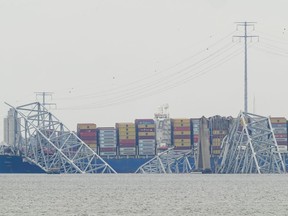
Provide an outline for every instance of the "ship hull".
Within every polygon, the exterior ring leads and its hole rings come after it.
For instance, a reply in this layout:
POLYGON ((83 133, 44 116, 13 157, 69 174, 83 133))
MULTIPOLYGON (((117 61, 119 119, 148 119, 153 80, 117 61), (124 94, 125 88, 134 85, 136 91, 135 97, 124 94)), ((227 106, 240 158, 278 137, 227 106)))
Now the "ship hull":
MULTIPOLYGON (((42 169, 35 165, 23 161, 22 157, 18 156, 0 155, 0 173, 45 173, 42 169)), ((122 159, 103 159, 118 173, 134 173, 138 168, 152 158, 127 158, 129 159, 124 158, 122 159)))

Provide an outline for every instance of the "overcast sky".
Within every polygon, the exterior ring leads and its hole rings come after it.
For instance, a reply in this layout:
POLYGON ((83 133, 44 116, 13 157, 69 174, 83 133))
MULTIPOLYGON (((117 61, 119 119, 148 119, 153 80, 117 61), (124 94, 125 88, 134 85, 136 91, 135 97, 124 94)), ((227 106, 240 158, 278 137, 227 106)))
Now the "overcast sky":
MULTIPOLYGON (((34 92, 46 91, 54 92, 52 100, 47 97, 47 102, 57 103, 57 109, 51 107, 51 111, 72 130, 76 130, 76 123, 93 122, 100 126, 114 126, 116 122, 130 122, 137 118, 152 118, 160 105, 169 104, 171 118, 209 117, 214 115, 236 116, 244 106, 244 41, 231 36, 243 36, 243 27, 239 26, 237 31, 235 22, 249 21, 256 22, 255 28, 248 27, 248 35, 259 35, 259 39, 248 40, 248 80, 249 111, 262 115, 283 116, 288 117, 288 102, 287 98, 288 70, 288 25, 287 0, 169 0, 107 0, 97 1, 51 0, 47 1, 31 0, 20 1, 0 0, 0 69, 1 73, 0 98, 0 119, 7 115, 8 108, 3 102, 7 102, 14 106, 22 105, 36 100, 34 92)), ((1 123, 0 140, 3 136, 3 127, 1 123)))

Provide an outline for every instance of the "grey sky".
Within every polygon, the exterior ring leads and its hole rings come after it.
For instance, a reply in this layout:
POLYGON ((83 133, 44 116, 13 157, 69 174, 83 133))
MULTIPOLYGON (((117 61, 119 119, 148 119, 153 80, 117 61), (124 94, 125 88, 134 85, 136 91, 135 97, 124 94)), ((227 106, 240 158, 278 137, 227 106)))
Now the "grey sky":
MULTIPOLYGON (((169 103, 171 118, 210 116, 218 114, 236 116, 243 107, 243 76, 244 60, 243 53, 237 50, 243 50, 243 43, 232 42, 232 35, 243 35, 243 28, 236 29, 235 21, 256 21, 255 31, 249 27, 249 34, 260 35, 260 42, 249 43, 249 63, 248 67, 249 85, 249 110, 262 115, 288 116, 287 86, 288 32, 288 1, 248 0, 189 0, 173 1, 169 0, 83 1, 64 0, 36 1, 22 1, 0 0, 0 65, 1 77, 0 118, 5 117, 8 109, 4 101, 15 106, 35 101, 34 91, 51 91, 55 93, 51 102, 57 103, 58 110, 50 110, 71 129, 75 130, 77 122, 93 122, 100 126, 113 126, 117 122, 127 122, 139 118, 152 118, 159 105, 169 103), (252 105, 255 96, 255 107, 252 105)), ((2 140, 3 129, 1 123, 0 139, 2 140)))

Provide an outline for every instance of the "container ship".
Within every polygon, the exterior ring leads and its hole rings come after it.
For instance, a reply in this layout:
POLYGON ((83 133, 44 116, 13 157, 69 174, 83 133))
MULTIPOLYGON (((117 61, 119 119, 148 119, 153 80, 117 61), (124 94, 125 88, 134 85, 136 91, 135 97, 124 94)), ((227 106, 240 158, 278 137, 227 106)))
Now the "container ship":
MULTIPOLYGON (((183 151, 192 150, 196 155, 199 147, 199 118, 169 118, 169 116, 162 113, 157 113, 154 119, 137 119, 133 122, 123 122, 117 123, 112 127, 99 127, 94 123, 78 123, 76 131, 77 136, 99 155, 104 160, 118 173, 133 173, 141 166, 153 158, 158 154, 173 146, 175 150, 183 151)), ((215 116, 208 118, 209 138, 209 154, 212 173, 217 169, 217 161, 221 152, 221 144, 223 139, 228 133, 230 128, 233 123, 234 118, 230 117, 215 116)), ((46 173, 37 166, 30 163, 20 156, 14 156, 8 144, 2 151, 2 155, 0 155, 0 173, 46 173)), ((286 118, 282 117, 270 117, 271 122, 279 148, 280 149, 287 152, 287 133, 288 123, 286 118)), ((6 130, 9 130, 9 116, 4 120, 6 130)), ((4 136, 9 144, 9 133, 4 136)))

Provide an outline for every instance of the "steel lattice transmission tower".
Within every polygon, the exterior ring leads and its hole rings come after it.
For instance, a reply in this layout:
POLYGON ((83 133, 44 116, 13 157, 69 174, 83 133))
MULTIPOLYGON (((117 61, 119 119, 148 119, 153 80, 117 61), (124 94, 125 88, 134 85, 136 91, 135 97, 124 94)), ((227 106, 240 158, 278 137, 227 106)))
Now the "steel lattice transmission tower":
POLYGON ((54 172, 61 173, 116 173, 115 170, 111 167, 87 145, 71 131, 41 104, 37 102, 16 107, 9 105, 14 112, 15 127, 14 146, 16 154, 21 156, 30 162, 35 164, 48 173, 54 172))
POLYGON ((260 174, 267 173, 284 173, 286 172, 284 163, 280 154, 278 147, 269 118, 249 113, 240 112, 234 124, 229 133, 224 140, 221 147, 223 148, 221 156, 222 161, 218 173, 256 173, 260 174))
POLYGON ((247 40, 249 37, 252 41, 253 38, 258 38, 259 40, 259 36, 252 35, 248 35, 247 32, 247 28, 250 27, 254 27, 255 22, 237 22, 237 28, 240 26, 244 27, 244 35, 238 36, 233 36, 233 38, 244 38, 244 54, 245 58, 244 67, 244 112, 248 113, 248 73, 247 75, 248 69, 247 65, 248 63, 248 57, 247 40))

